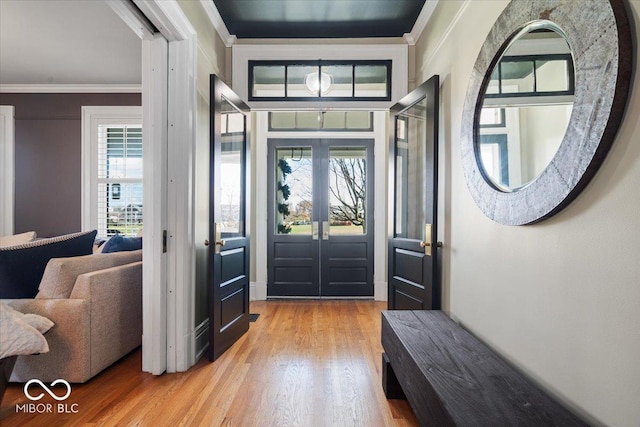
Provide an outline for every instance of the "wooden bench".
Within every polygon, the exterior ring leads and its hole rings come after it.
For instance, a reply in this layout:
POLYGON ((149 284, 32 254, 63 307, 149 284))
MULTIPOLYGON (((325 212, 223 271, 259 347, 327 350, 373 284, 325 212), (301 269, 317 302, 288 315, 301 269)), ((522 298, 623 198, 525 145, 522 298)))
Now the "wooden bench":
POLYGON ((383 374, 383 387, 388 398, 401 398, 405 395, 421 425, 440 426, 584 426, 588 425, 566 409, 441 311, 384 311, 382 316, 383 374))

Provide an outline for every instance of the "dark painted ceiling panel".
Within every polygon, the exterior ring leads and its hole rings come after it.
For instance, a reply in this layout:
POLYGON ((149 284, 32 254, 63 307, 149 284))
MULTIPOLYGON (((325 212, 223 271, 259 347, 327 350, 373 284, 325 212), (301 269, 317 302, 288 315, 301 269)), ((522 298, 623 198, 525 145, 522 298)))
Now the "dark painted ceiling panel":
POLYGON ((343 38, 366 37, 399 37, 411 31, 426 0, 213 0, 230 33, 240 38, 343 38))

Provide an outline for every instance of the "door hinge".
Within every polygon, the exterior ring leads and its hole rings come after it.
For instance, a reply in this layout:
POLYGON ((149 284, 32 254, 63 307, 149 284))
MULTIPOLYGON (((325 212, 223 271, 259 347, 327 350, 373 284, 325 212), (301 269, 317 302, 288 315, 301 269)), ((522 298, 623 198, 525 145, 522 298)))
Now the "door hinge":
POLYGON ((167 252, 167 230, 163 230, 162 237, 162 252, 165 253, 167 252))

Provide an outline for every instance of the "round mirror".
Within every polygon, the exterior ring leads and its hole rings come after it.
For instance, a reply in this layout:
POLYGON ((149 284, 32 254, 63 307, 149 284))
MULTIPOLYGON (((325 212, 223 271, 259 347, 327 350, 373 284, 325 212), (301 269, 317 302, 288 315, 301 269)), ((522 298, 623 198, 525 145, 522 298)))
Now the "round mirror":
POLYGON ((506 6, 487 36, 472 71, 462 116, 460 147, 463 171, 471 195, 482 212, 496 222, 507 225, 531 224, 550 217, 568 205, 586 186, 606 156, 624 114, 631 79, 634 52, 628 16, 623 2, 618 0, 561 1, 551 0, 514 0, 506 6))
POLYGON ((573 107, 574 93, 574 74, 571 50, 562 30, 551 22, 540 21, 528 25, 516 35, 492 70, 483 93, 482 106, 476 118, 477 139, 476 152, 486 179, 498 189, 506 192, 518 190, 535 180, 551 162, 565 135, 573 107))

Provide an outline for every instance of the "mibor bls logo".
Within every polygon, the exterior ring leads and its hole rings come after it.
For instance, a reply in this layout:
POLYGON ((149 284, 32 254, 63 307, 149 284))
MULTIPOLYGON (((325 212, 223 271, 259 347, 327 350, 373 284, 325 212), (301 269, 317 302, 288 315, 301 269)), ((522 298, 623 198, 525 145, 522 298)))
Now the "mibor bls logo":
POLYGON ((67 399, 71 394, 71 387, 70 383, 63 379, 57 379, 48 386, 38 379, 32 379, 25 384, 23 390, 26 397, 30 400, 36 402, 40 400, 45 396, 45 392, 58 402, 57 404, 49 403, 28 403, 16 405, 16 412, 29 413, 29 414, 38 413, 78 413, 78 403, 60 403, 67 399), (60 384, 67 388, 65 393, 59 396, 49 387, 54 387, 60 384), (38 385, 44 392, 41 391, 38 395, 31 390, 37 388, 31 385, 38 385))

